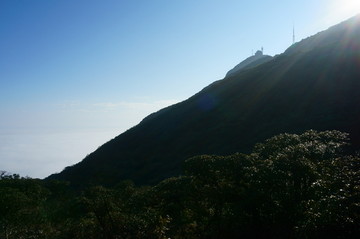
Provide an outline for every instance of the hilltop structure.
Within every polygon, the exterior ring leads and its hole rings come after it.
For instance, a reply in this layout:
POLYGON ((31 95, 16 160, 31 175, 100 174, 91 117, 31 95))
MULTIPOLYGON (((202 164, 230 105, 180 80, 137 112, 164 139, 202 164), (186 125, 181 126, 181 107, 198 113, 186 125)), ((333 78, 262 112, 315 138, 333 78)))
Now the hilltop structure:
POLYGON ((280 133, 301 133, 310 129, 321 131, 328 130, 337 130, 349 133, 353 145, 358 149, 360 148, 360 67, 360 15, 356 17, 294 44, 283 53, 275 57, 267 56, 260 52, 242 62, 231 70, 224 79, 214 82, 187 100, 163 109, 146 117, 142 122, 101 146, 78 164, 68 167, 60 173, 54 174, 46 179, 68 180, 74 187, 84 187, 90 185, 115 185, 122 180, 131 180, 140 185, 155 184, 166 178, 180 175, 183 161, 194 156, 207 154, 228 155, 238 152, 249 153, 255 144, 280 133))
POLYGON ((249 69, 257 66, 271 60, 272 58, 271 56, 263 54, 263 48, 262 46, 261 50, 256 51, 255 55, 253 55, 241 62, 232 69, 231 70, 227 72, 226 77, 228 77, 237 73, 242 70, 249 69))
POLYGON ((263 56, 263 52, 259 50, 257 52, 256 50, 255 56, 259 56, 257 57, 262 56, 263 56))

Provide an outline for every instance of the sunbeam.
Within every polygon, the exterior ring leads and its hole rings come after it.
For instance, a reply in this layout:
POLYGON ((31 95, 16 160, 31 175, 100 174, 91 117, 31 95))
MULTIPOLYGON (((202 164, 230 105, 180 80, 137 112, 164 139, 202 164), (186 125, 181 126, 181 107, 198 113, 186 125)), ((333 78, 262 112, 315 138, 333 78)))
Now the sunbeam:
POLYGON ((332 0, 330 4, 328 6, 328 20, 333 22, 337 22, 343 20, 360 13, 360 1, 358 0, 332 0))

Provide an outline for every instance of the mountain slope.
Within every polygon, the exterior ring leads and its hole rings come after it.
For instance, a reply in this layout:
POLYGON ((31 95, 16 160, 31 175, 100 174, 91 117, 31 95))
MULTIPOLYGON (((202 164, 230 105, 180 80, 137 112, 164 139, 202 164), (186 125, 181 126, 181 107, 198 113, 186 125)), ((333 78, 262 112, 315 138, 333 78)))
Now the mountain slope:
POLYGON ((228 77, 237 73, 242 70, 247 69, 249 69, 255 67, 271 60, 272 58, 272 57, 267 55, 263 55, 263 52, 261 51, 257 51, 255 54, 255 55, 249 57, 234 67, 234 68, 227 72, 226 77, 228 77))
POLYGON ((68 180, 75 186, 90 184, 112 184, 124 179, 130 179, 139 184, 152 184, 171 176, 178 175, 181 171, 181 162, 192 156, 202 154, 230 154, 236 152, 249 152, 255 143, 282 132, 297 133, 310 129, 322 130, 333 129, 349 132, 354 144, 360 146, 360 56, 360 16, 356 17, 300 42, 292 46, 283 54, 254 68, 239 71, 219 81, 215 82, 187 100, 161 110, 145 118, 141 123, 106 143, 79 163, 66 169, 58 174, 51 175, 48 179, 68 180))

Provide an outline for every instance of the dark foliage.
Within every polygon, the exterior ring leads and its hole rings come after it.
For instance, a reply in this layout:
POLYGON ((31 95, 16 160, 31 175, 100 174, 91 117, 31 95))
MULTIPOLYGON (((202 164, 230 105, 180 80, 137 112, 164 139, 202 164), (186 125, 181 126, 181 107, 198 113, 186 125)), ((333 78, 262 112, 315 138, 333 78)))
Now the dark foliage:
POLYGON ((356 147, 360 147, 360 66, 360 22, 358 17, 302 41, 292 46, 284 53, 267 62, 252 68, 242 70, 210 85, 197 94, 185 101, 164 109, 145 118, 141 123, 100 147, 78 164, 66 168, 62 173, 51 175, 49 179, 70 181, 75 188, 99 184, 112 186, 122 180, 131 179, 138 185, 153 185, 166 178, 180 174, 182 164, 187 158, 204 154, 228 155, 236 152, 249 153, 254 144, 281 133, 301 133, 308 129, 321 130, 330 130, 334 129, 350 133, 351 141, 356 147))
POLYGON ((67 183, 55 181, 43 181, 0 173, 0 238, 13 239, 25 238, 78 239, 130 239, 142 238, 165 239, 170 238, 174 239, 267 238, 297 238, 301 239, 322 238, 360 238, 360 156, 348 153, 349 140, 347 134, 336 131, 317 132, 310 130, 300 135, 294 134, 281 134, 256 145, 251 154, 236 154, 225 156, 203 155, 190 158, 183 165, 184 172, 182 176, 169 178, 152 187, 135 187, 131 181, 124 181, 113 187, 94 186, 75 193, 67 183))

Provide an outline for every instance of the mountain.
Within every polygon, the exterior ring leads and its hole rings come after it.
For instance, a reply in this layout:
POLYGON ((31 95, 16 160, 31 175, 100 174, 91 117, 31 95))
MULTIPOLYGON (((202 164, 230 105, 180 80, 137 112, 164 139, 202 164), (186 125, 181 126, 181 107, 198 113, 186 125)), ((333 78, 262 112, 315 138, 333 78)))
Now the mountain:
POLYGON ((234 67, 234 68, 227 72, 226 77, 233 75, 244 69, 249 69, 255 67, 264 63, 271 60, 272 58, 272 57, 267 55, 263 55, 263 51, 258 50, 255 54, 255 55, 249 57, 234 67))
POLYGON ((60 173, 51 175, 47 179, 68 180, 76 187, 92 184, 112 185, 124 179, 131 179, 137 184, 154 184, 165 178, 180 174, 182 162, 189 157, 202 154, 214 154, 225 155, 237 152, 249 152, 256 143, 283 132, 300 133, 308 129, 323 130, 338 130, 350 133, 351 140, 356 147, 360 145, 360 15, 348 20, 293 45, 283 53, 255 67, 243 68, 208 86, 198 93, 183 102, 170 106, 150 115, 137 125, 104 144, 77 164, 66 168, 60 173))

